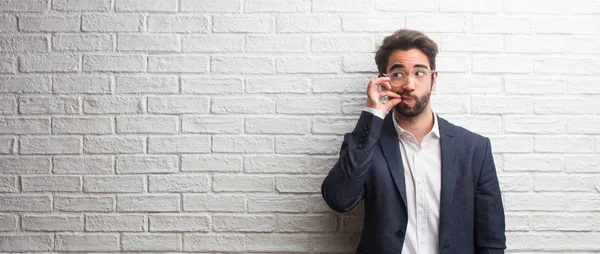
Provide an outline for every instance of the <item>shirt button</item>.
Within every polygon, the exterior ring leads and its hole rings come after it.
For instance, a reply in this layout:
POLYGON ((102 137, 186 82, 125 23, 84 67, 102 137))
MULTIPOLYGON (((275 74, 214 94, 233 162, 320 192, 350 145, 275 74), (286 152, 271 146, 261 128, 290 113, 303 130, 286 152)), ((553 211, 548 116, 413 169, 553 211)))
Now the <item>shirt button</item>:
POLYGON ((396 237, 398 238, 402 238, 403 236, 403 232, 400 230, 396 232, 396 237))

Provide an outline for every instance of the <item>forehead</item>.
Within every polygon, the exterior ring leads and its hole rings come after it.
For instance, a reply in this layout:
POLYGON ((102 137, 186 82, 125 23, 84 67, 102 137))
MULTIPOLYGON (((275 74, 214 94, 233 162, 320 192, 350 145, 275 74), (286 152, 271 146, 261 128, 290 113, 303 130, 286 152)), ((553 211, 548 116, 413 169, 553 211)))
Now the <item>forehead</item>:
MULTIPOLYGON (((395 65, 401 65, 407 68, 415 68, 416 65, 425 66, 430 69, 428 58, 421 50, 415 48, 407 50, 396 50, 391 53, 388 59, 388 63, 387 68, 389 70, 395 65)), ((398 67, 393 67, 396 68, 398 67)))

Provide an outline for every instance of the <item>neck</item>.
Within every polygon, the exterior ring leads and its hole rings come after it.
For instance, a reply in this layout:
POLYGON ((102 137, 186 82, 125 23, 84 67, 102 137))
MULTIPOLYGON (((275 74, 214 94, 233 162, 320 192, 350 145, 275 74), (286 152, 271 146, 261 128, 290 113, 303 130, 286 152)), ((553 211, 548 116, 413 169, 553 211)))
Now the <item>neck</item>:
POLYGON ((400 127, 413 135, 420 143, 427 134, 432 130, 434 123, 434 115, 432 110, 430 106, 427 106, 422 113, 417 116, 413 117, 407 117, 403 116, 395 110, 393 111, 393 115, 396 121, 400 127))

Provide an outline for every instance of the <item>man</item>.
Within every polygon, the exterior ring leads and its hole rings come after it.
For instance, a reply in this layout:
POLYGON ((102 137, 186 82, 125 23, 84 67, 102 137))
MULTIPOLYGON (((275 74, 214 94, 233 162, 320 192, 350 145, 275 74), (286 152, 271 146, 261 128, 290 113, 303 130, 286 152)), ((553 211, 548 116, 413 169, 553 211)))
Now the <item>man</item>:
POLYGON ((375 57, 380 77, 368 83, 366 105, 353 131, 345 135, 339 159, 322 184, 322 194, 327 204, 334 210, 341 212, 349 211, 364 199, 364 220, 362 236, 356 253, 505 253, 505 220, 501 196, 489 139, 452 124, 435 114, 429 102, 431 92, 436 89, 438 73, 435 69, 435 58, 438 52, 436 43, 419 31, 400 30, 385 38, 375 57))

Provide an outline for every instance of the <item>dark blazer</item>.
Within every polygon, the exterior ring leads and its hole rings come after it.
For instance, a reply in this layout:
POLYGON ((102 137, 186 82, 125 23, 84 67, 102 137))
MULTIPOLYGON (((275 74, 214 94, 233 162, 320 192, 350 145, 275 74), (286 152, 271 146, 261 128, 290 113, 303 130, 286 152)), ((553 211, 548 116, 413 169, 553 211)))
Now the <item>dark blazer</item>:
MULTIPOLYGON (((361 239, 356 253, 401 253, 408 221, 407 213, 404 171, 397 135, 390 112, 384 120, 367 112, 362 112, 354 130, 344 136, 339 159, 322 184, 322 194, 329 207, 338 212, 345 212, 354 208, 364 198, 364 224, 361 239)), ((501 195, 489 139, 452 124, 442 118, 438 117, 440 136, 442 170, 440 209, 439 241, 440 253, 455 253, 459 254, 480 253, 504 253, 505 245, 505 220, 501 195)))

